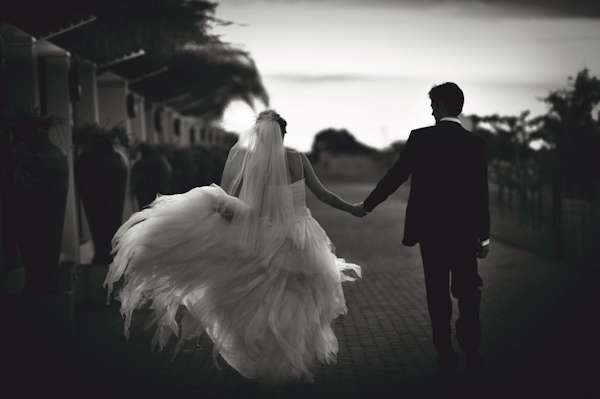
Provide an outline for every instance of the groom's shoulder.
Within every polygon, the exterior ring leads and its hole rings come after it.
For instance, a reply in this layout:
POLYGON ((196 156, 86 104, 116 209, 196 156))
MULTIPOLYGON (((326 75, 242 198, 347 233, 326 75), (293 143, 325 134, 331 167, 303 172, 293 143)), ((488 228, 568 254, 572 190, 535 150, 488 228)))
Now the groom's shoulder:
POLYGON ((435 125, 433 126, 429 126, 415 129, 411 131, 411 135, 419 136, 420 135, 427 134, 427 132, 430 132, 435 130, 436 126, 435 125))
POLYGON ((468 137, 472 140, 478 142, 485 142, 485 138, 478 132, 465 129, 463 129, 467 136, 468 137))

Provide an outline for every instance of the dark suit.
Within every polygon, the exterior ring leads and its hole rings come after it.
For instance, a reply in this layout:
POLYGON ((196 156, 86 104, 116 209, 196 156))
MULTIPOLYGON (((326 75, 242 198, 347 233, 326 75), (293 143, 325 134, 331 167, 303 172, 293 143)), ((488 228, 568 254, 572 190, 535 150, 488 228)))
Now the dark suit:
POLYGON ((481 279, 477 272, 477 251, 479 241, 489 239, 490 219, 487 175, 486 144, 481 137, 464 129, 459 123, 451 121, 441 121, 437 125, 412 131, 403 151, 395 164, 380 181, 377 186, 364 202, 365 209, 368 213, 394 192, 411 176, 411 189, 406 214, 403 244, 409 246, 419 243, 423 261, 428 304, 433 330, 434 342, 439 352, 451 347, 451 329, 450 325, 452 306, 449 293, 450 271, 452 276, 451 292, 459 301, 460 316, 456 325, 458 340, 469 340, 477 347, 481 339, 479 312, 481 279))

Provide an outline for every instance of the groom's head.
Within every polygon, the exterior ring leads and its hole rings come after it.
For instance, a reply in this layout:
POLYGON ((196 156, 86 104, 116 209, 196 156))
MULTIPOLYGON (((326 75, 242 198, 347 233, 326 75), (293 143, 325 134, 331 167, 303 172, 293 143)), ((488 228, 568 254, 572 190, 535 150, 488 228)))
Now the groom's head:
POLYGON ((462 91, 456 83, 448 82, 432 88, 429 93, 429 96, 431 100, 432 113, 436 120, 437 121, 444 117, 458 117, 462 111, 464 100, 464 96, 462 91))

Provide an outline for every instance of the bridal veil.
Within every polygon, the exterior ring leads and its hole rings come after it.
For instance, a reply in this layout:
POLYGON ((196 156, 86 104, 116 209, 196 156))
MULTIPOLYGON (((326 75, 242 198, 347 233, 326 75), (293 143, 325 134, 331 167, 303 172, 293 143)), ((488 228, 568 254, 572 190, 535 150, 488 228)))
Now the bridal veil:
POLYGON ((240 199, 232 209, 231 202, 224 198, 217 207, 218 211, 229 218, 237 233, 238 244, 252 254, 259 254, 267 248, 271 248, 283 239, 284 234, 277 234, 294 220, 294 208, 289 170, 280 126, 277 121, 280 116, 272 109, 260 113, 255 123, 241 137, 230 151, 224 170, 221 185, 226 194, 240 199))

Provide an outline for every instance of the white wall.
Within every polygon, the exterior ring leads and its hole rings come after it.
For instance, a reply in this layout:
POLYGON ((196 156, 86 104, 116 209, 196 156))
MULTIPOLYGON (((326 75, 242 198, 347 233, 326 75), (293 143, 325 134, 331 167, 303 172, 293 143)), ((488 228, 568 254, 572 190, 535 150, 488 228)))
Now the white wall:
POLYGON ((66 121, 59 129, 54 129, 51 136, 54 143, 63 148, 68 157, 69 167, 69 184, 61 250, 61 260, 79 262, 79 228, 74 180, 74 152, 72 140, 72 107, 69 89, 69 72, 71 64, 71 56, 67 51, 47 42, 40 42, 38 46, 39 59, 42 64, 40 71, 40 77, 45 86, 39 103, 45 104, 48 113, 56 113, 66 121))

